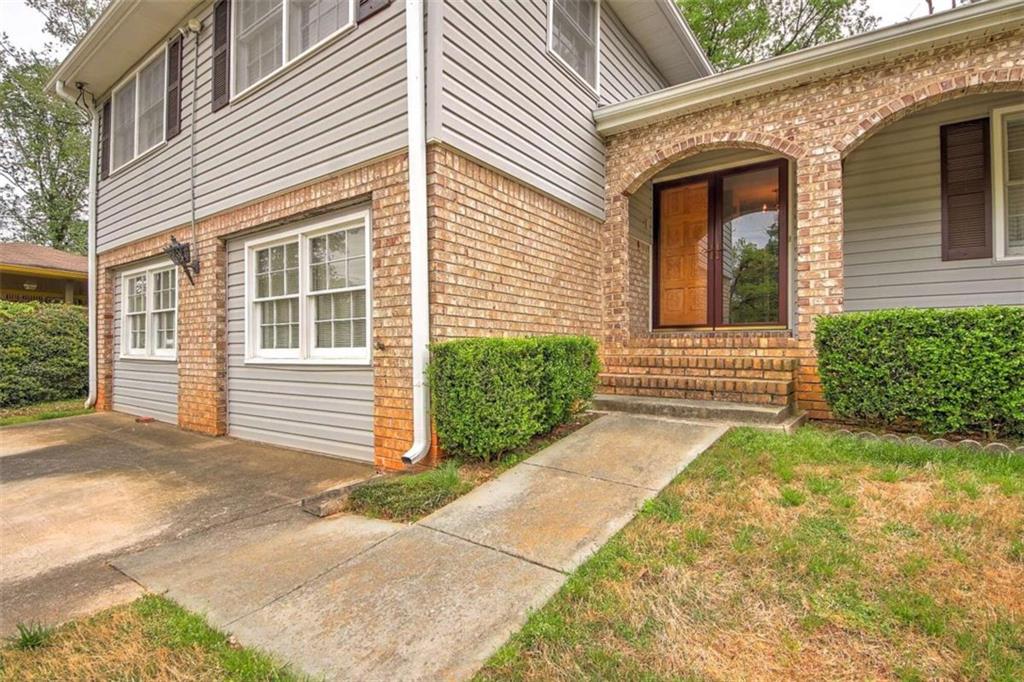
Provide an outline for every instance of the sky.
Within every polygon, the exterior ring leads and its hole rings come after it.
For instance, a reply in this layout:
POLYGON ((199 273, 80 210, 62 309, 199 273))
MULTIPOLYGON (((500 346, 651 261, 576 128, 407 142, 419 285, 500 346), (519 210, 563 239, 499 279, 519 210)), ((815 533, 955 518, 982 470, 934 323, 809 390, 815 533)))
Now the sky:
MULTIPOLYGON (((25 49, 41 49, 47 41, 42 31, 42 20, 38 13, 26 6, 24 0, 0 0, 0 30, 8 34, 14 44, 25 49)), ((908 18, 923 16, 927 13, 925 0, 868 0, 875 15, 881 18, 881 25, 888 25, 902 21, 908 18)), ((936 5, 944 10, 950 0, 937 0, 936 5)))

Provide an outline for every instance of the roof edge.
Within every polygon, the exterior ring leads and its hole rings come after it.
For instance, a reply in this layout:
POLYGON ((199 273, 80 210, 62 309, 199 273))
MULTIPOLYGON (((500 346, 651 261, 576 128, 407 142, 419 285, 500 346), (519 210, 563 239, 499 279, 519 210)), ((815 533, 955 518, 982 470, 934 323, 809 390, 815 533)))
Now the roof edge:
POLYGON ((593 113, 599 133, 608 136, 660 120, 761 93, 820 78, 823 71, 846 70, 867 62, 954 41, 963 37, 1024 20, 1024 4, 1018 0, 984 0, 962 7, 754 63, 671 87, 623 102, 599 108, 593 113))
POLYGON ((102 12, 80 41, 73 48, 56 69, 44 89, 50 93, 57 93, 56 87, 57 81, 66 81, 67 73, 76 71, 82 62, 89 59, 96 51, 104 46, 108 38, 117 28, 120 24, 142 0, 113 0, 102 12))
POLYGON ((705 76, 714 74, 716 71, 685 18, 680 7, 674 0, 661 0, 663 10, 669 15, 669 19, 676 33, 680 35, 680 39, 687 47, 688 55, 698 69, 703 71, 705 76))

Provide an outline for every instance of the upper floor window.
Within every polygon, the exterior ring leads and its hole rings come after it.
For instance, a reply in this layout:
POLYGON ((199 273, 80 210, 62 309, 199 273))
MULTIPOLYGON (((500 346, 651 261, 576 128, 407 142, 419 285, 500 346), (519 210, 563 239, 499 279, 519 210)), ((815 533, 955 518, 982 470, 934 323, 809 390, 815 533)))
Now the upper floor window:
POLYGON ((548 48, 589 86, 596 91, 598 87, 598 25, 599 9, 597 0, 549 0, 549 17, 548 48))
POLYGON ((997 259, 1024 259, 1024 105, 996 109, 993 113, 993 160, 994 218, 996 255, 997 259))
POLYGON ((356 0, 236 0, 232 11, 233 63, 233 92, 238 93, 261 81, 290 61, 298 57, 342 30, 354 25, 356 0))
POLYGON ((141 67, 125 79, 114 91, 112 96, 111 145, 111 167, 115 170, 164 141, 166 128, 165 98, 167 71, 166 49, 162 48, 141 67))

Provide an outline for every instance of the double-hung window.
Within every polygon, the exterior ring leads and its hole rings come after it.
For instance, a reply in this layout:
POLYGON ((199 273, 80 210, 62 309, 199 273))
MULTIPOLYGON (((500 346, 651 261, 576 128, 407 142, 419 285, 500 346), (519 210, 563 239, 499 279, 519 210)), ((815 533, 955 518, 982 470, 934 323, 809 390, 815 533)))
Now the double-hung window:
POLYGON ((355 19, 356 0, 248 0, 234 3, 232 14, 233 60, 233 90, 236 94, 261 81, 290 61, 300 56, 341 31, 354 25, 355 19))
POLYGON ((594 91, 598 91, 599 37, 599 8, 597 0, 549 0, 548 35, 548 49, 553 54, 594 91))
POLYGON ((125 273, 122 277, 121 301, 122 315, 122 355, 128 357, 166 359, 174 359, 176 350, 177 274, 175 267, 162 266, 135 270, 125 273))
POLYGON ((370 310, 369 282, 370 278, 369 215, 366 210, 337 217, 306 223, 281 235, 253 240, 246 244, 246 357, 248 362, 292 362, 362 364, 369 362, 370 310))
POLYGON ((141 67, 125 79, 112 93, 111 139, 111 169, 116 170, 164 141, 166 132, 166 111, 165 102, 167 71, 166 48, 161 48, 141 67))
POLYGON ((993 211, 996 254, 997 259, 1011 260, 1024 259, 1024 105, 996 109, 993 113, 992 123, 993 165, 993 211))

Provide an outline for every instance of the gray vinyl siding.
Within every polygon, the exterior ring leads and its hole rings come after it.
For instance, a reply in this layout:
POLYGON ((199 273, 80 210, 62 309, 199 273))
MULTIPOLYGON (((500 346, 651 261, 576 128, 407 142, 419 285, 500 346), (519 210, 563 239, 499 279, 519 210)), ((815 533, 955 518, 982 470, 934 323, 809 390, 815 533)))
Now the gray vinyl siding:
POLYGON ((656 90, 664 83, 607 5, 602 7, 602 66, 602 86, 608 90, 607 101, 576 78, 547 51, 547 1, 447 0, 442 7, 440 54, 431 58, 440 60, 439 97, 431 123, 431 134, 469 155, 568 204, 599 217, 603 217, 605 148, 593 121, 593 111, 600 103, 656 90))
MULTIPOLYGON (((408 144, 405 92, 404 3, 396 2, 347 33, 283 69, 269 81, 235 99, 228 107, 212 113, 210 104, 212 25, 209 6, 204 12, 199 58, 196 141, 197 209, 200 218, 400 150, 408 144)), ((189 221, 189 192, 188 163, 194 46, 191 38, 185 41, 182 74, 182 133, 161 148, 113 173, 99 184, 97 216, 97 245, 100 252, 189 221)))
POLYGON ((649 60, 640 46, 608 5, 602 5, 601 12, 600 79, 600 102, 601 106, 617 103, 668 87, 667 82, 649 60))
POLYGON ((122 284, 120 272, 114 278, 113 343, 113 388, 112 405, 114 410, 137 416, 149 416, 161 421, 177 425, 178 403, 178 367, 176 361, 128 359, 121 358, 122 302, 122 284))
POLYGON ((873 136, 847 158, 844 173, 844 209, 845 213, 844 260, 845 309, 854 311, 902 307, 955 307, 990 304, 1024 305, 1024 263, 998 263, 991 258, 943 262, 941 256, 940 150, 939 127, 947 123, 987 117, 992 108, 1022 101, 1019 94, 968 97, 918 112, 873 136))
POLYGON ((373 462, 373 426, 374 378, 372 368, 367 366, 245 364, 245 288, 244 237, 228 241, 227 300, 228 382, 227 387, 228 432, 231 436, 306 450, 349 459, 373 462))

